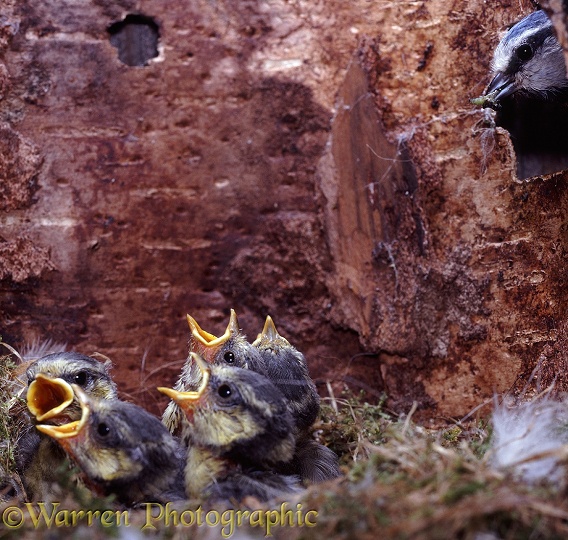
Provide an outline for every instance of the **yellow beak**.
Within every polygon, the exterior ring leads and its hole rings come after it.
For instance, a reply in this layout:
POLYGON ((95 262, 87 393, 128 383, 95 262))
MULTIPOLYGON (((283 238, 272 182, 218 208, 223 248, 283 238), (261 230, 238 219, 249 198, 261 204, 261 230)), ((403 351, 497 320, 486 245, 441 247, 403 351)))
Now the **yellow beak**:
POLYGON ((30 411, 36 418, 40 422, 57 416, 74 401, 74 393, 72 388, 65 380, 58 378, 51 378, 43 374, 39 373, 29 387, 27 394, 27 404, 30 411))
POLYGON ((61 425, 52 425, 40 424, 35 426, 38 430, 59 441, 65 446, 64 442, 68 439, 77 437, 81 432, 85 426, 88 420, 90 412, 89 401, 87 396, 81 388, 74 384, 71 388, 72 393, 77 396, 82 412, 80 420, 61 425))
POLYGON ((195 339, 205 347, 213 348, 223 344, 233 336, 237 335, 239 331, 237 316, 235 311, 231 309, 229 322, 225 332, 222 336, 217 337, 201 329, 195 320, 191 316, 187 315, 187 320, 193 336, 195 339))
POLYGON ((179 391, 166 387, 158 387, 157 390, 166 395, 176 402, 192 419, 193 415, 194 407, 202 400, 209 382, 211 374, 211 370, 205 361, 197 354, 192 352, 190 356, 198 365, 202 374, 202 379, 200 387, 197 391, 189 391, 187 392, 179 391))

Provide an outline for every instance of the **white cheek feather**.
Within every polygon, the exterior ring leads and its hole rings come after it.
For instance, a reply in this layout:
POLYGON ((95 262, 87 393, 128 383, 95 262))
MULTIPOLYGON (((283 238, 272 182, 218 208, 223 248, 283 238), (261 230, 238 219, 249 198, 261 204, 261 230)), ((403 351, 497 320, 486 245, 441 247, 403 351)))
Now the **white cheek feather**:
POLYGON ((538 29, 525 32, 515 38, 510 38, 510 30, 503 35, 494 52, 494 55, 491 64, 491 68, 494 73, 503 72, 506 70, 512 58, 515 49, 525 41, 526 37, 538 31, 538 29))
POLYGON ((501 41, 495 50, 493 58, 491 64, 491 69, 494 74, 505 71, 509 62, 512 52, 510 46, 501 41))
POLYGON ((505 404, 497 405, 493 415, 493 439, 488 455, 491 466, 496 469, 510 471, 515 476, 529 483, 548 481, 562 488, 566 472, 563 465, 568 454, 568 403, 555 401, 546 398, 510 407, 505 404))

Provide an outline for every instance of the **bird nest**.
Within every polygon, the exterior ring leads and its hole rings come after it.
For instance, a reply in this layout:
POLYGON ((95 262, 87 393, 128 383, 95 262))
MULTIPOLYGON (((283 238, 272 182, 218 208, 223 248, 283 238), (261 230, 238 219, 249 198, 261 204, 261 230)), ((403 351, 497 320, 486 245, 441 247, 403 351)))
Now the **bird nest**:
MULTIPOLYGON (((372 404, 363 393, 355 394, 346 386, 342 395, 323 398, 320 418, 315 427, 314 436, 339 454, 344 476, 334 481, 309 487, 305 493, 290 503, 291 507, 317 511, 316 526, 279 526, 269 531, 277 538, 355 538, 469 539, 490 538, 513 539, 565 538, 568 534, 568 504, 564 491, 556 486, 541 484, 531 486, 489 466, 488 457, 492 432, 491 425, 479 419, 441 429, 427 429, 413 422, 412 413, 400 416, 387 411, 384 398, 372 404)), ((18 400, 14 398, 12 376, 17 365, 10 355, 0 357, 1 396, 0 423, 1 436, 0 465, 5 479, 14 475, 14 449, 21 426, 14 420, 13 407, 18 406, 18 400)), ((94 495, 86 498, 62 472, 62 491, 67 493, 59 508, 91 509, 119 508, 110 498, 102 499, 94 495)), ((92 523, 81 522, 72 526, 65 520, 57 526, 60 537, 74 537, 84 533, 96 538, 116 537, 120 524, 109 527, 96 520, 92 523)), ((179 523, 153 522, 151 528, 156 538, 185 538, 189 531, 179 523)), ((128 527, 142 530, 148 527, 148 509, 128 509, 128 527)), ((218 524, 216 533, 237 535, 238 530, 253 537, 264 537, 266 528, 243 525, 231 531, 218 524)), ((19 536, 36 536, 37 530, 49 527, 45 523, 35 524, 32 519, 27 519, 13 532, 19 536)), ((191 533, 193 538, 211 538, 212 526, 193 528, 191 533)), ((239 508, 259 511, 264 505, 246 499, 239 508)), ((5 501, 0 509, 3 518, 18 504, 14 501, 5 501)), ((187 508, 197 508, 202 502, 189 500, 187 508)))
MULTIPOLYGON (((19 437, 25 425, 21 412, 25 409, 25 405, 18 395, 18 389, 14 381, 14 374, 20 358, 12 354, 2 354, 0 358, 0 485, 4 487, 11 486, 14 482, 19 483, 16 472, 15 453, 19 437)), ((0 342, 0 345, 7 345, 0 342)))
POLYGON ((329 441, 337 441, 338 434, 349 434, 337 448, 350 449, 343 459, 352 458, 345 479, 323 490, 311 488, 305 499, 306 505, 319 508, 317 536, 332 538, 372 538, 453 539, 457 538, 474 539, 565 538, 568 533, 568 503, 563 490, 556 485, 543 483, 530 486, 505 472, 499 472, 490 466, 492 430, 491 424, 484 420, 473 420, 465 424, 458 423, 448 428, 428 429, 415 424, 410 415, 401 417, 387 414, 381 407, 375 410, 360 396, 347 398, 336 411, 327 406, 324 411, 331 423, 329 433, 335 433, 329 441))

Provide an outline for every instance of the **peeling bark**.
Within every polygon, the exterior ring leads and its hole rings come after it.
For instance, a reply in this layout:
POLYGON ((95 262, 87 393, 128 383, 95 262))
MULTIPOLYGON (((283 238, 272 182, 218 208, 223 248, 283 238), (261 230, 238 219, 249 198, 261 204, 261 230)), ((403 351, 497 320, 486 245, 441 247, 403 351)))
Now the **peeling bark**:
POLYGON ((39 278, 46 272, 54 269, 49 257, 47 250, 38 248, 27 237, 21 237, 12 242, 0 241, 0 281, 6 280, 18 284, 25 282, 32 278, 39 278))
POLYGON ((28 141, 23 138, 8 125, 4 124, 0 126, 0 210, 9 210, 18 209, 30 206, 33 201, 33 195, 38 190, 37 181, 41 160, 38 150, 28 141))

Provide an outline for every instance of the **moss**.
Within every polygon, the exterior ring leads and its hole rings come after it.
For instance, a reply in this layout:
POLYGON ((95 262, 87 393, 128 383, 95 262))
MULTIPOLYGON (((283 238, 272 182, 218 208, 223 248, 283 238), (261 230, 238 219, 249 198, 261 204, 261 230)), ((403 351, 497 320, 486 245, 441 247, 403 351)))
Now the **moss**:
POLYGON ((465 497, 485 488, 486 484, 483 482, 474 480, 472 481, 467 481, 464 483, 459 483, 452 488, 447 490, 443 495, 442 499, 444 503, 449 504, 457 502, 465 497))
POLYGON ((443 432, 443 439, 446 445, 452 446, 456 444, 459 440, 460 436, 463 432, 462 428, 456 425, 450 428, 443 432))
POLYGON ((390 421, 390 416, 383 410, 387 395, 383 395, 377 404, 371 404, 366 400, 364 390, 355 395, 350 389, 346 388, 340 398, 328 398, 323 400, 321 408, 320 421, 316 426, 319 431, 318 435, 321 442, 331 448, 340 458, 340 462, 345 465, 350 464, 368 456, 365 448, 367 444, 379 445, 384 440, 385 430, 390 421))

